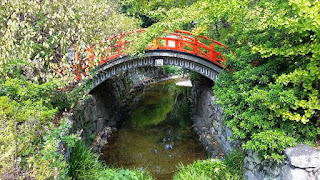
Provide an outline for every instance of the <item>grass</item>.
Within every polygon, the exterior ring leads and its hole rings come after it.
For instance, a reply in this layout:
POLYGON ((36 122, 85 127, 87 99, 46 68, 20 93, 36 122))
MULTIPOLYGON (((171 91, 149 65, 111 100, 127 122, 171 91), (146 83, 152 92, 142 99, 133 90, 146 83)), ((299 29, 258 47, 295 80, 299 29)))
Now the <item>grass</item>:
POLYGON ((200 160, 196 161, 192 164, 187 166, 180 164, 179 167, 179 171, 174 175, 173 179, 176 180, 213 180, 211 179, 220 180, 242 180, 244 171, 243 166, 244 154, 238 150, 233 152, 226 156, 226 158, 222 161, 218 159, 214 159, 200 160))
POLYGON ((82 141, 78 141, 75 146, 72 150, 69 161, 69 169, 68 176, 75 180, 133 180, 152 180, 153 178, 147 172, 143 171, 133 170, 121 169, 109 168, 102 162, 98 158, 82 141))

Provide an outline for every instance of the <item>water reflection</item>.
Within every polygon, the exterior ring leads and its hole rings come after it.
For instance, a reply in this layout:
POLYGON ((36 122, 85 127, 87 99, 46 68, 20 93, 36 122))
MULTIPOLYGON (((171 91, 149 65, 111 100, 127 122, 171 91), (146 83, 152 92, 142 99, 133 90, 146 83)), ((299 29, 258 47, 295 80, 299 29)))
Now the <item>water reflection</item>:
POLYGON ((176 166, 181 162, 186 165, 197 159, 204 159, 206 154, 201 144, 196 140, 196 136, 193 133, 191 126, 192 125, 189 114, 190 104, 187 99, 190 93, 190 89, 183 87, 179 87, 175 85, 175 81, 164 81, 166 82, 157 83, 150 86, 144 91, 144 95, 140 100, 136 109, 131 112, 130 117, 125 121, 125 125, 113 136, 112 142, 105 146, 101 158, 105 160, 108 164, 118 167, 144 169, 148 170, 152 175, 158 179, 171 179, 173 173, 177 170, 176 166))

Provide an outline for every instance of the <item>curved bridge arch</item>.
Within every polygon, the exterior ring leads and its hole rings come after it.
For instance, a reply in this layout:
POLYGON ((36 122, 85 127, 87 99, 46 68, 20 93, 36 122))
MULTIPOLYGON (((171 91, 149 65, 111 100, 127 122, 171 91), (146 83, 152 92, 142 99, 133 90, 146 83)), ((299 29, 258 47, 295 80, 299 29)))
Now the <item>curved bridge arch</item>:
POLYGON ((222 67, 203 58, 195 55, 178 51, 168 50, 150 50, 145 53, 144 57, 140 58, 136 56, 132 58, 128 56, 120 57, 111 62, 102 64, 97 71, 97 76, 93 78, 92 86, 91 91, 97 87, 109 78, 118 74, 134 68, 149 66, 159 66, 159 61, 161 67, 162 63, 164 65, 171 65, 180 67, 185 68, 198 73, 214 81, 217 79, 218 73, 222 71, 222 67))
POLYGON ((76 75, 76 81, 79 81, 83 75, 85 76, 88 71, 92 68, 96 69, 96 77, 92 78, 93 81, 91 91, 110 77, 116 75, 129 69, 147 66, 153 66, 172 65, 182 67, 198 73, 214 81, 216 80, 218 73, 222 70, 225 59, 222 53, 216 50, 221 49, 231 50, 226 46, 219 42, 204 36, 194 36, 191 32, 179 30, 169 33, 165 36, 156 38, 146 47, 146 51, 143 58, 136 56, 132 57, 125 55, 125 50, 130 49, 130 41, 123 41, 124 37, 134 33, 143 33, 145 30, 138 30, 135 32, 125 33, 106 38, 105 42, 98 43, 104 48, 98 50, 98 54, 95 54, 95 45, 93 45, 88 49, 84 50, 90 54, 84 58, 80 58, 80 52, 77 52, 76 45, 73 50, 75 50, 73 60, 78 63, 73 63, 72 69, 76 75), (92 59, 97 56, 101 56, 99 58, 98 67, 94 68, 96 63, 92 59), (112 45, 108 44, 108 41, 113 41, 112 45))

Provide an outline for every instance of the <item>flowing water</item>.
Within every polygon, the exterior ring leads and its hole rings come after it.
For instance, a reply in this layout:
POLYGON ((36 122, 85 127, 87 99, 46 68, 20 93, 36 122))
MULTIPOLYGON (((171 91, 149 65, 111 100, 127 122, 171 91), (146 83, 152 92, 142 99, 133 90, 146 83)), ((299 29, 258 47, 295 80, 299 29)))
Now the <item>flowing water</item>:
POLYGON ((190 87, 180 87, 175 85, 176 80, 170 80, 152 84, 145 88, 143 92, 137 93, 141 97, 134 109, 130 112, 130 117, 126 119, 123 125, 112 137, 109 143, 104 147, 101 159, 105 160, 110 165, 116 167, 120 167, 132 169, 143 169, 150 172, 156 179, 172 179, 173 174, 178 170, 177 167, 181 163, 185 165, 189 164, 198 159, 206 159, 206 153, 203 147, 197 139, 196 133, 194 134, 189 114, 190 108, 190 102, 188 101, 190 94, 190 87))

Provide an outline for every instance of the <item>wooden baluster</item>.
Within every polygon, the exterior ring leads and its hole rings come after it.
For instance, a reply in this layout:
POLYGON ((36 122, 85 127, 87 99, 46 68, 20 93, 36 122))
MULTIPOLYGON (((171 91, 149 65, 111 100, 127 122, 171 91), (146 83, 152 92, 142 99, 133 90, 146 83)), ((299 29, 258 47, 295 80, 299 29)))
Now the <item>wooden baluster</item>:
POLYGON ((156 44, 157 49, 160 49, 160 39, 158 38, 157 37, 156 44))
POLYGON ((182 41, 183 40, 183 36, 181 35, 179 36, 181 41, 180 41, 179 45, 179 49, 182 50, 184 49, 184 45, 182 41))
POLYGON ((118 55, 117 53, 118 57, 120 54, 122 43, 121 38, 118 38, 118 42, 117 49, 118 47, 117 51, 118 55))
POLYGON ((194 38, 194 53, 197 54, 198 52, 198 38, 194 38))
POLYGON ((209 58, 211 61, 216 62, 216 54, 214 52, 214 43, 210 44, 209 58))
POLYGON ((224 63, 218 63, 221 65, 223 66, 221 67, 225 68, 225 58, 223 56, 222 61, 224 63), (222 64, 223 64, 224 65, 222 65, 222 64))

